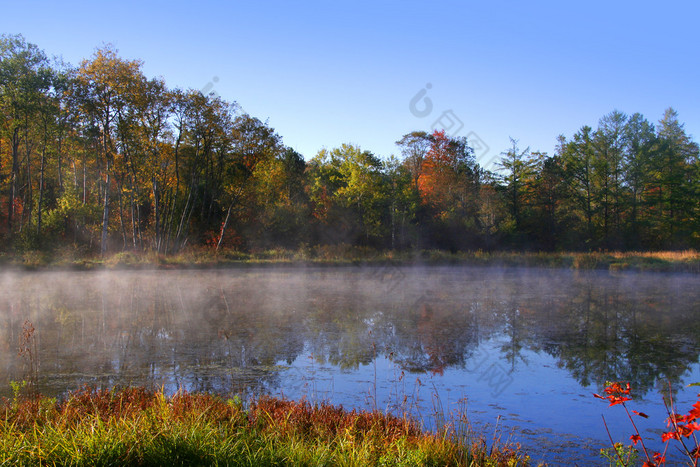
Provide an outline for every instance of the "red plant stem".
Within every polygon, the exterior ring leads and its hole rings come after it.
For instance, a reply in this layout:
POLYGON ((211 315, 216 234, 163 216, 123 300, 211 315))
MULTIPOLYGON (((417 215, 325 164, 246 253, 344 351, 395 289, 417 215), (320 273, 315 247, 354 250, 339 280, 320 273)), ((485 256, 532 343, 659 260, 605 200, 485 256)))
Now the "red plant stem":
POLYGON ((611 443, 611 445, 619 460, 620 460, 620 464, 626 467, 627 465, 624 461, 615 447, 615 444, 613 440, 606 422, 604 417, 605 416, 601 415, 607 433, 611 443))
POLYGON ((649 457, 648 452, 646 448, 644 443, 643 438, 640 434, 638 429, 629 411, 624 402, 622 402, 622 405, 626 412, 634 428, 635 432, 635 433, 638 437, 648 462, 650 463, 652 462, 650 458, 649 457))
MULTIPOLYGON (((672 388, 669 380, 669 403, 664 402, 670 420, 673 425, 678 440, 681 444, 685 453, 693 463, 693 467, 697 467, 697 459, 694 459, 694 456, 688 448, 683 440, 683 436, 680 432, 676 418, 677 413, 674 406, 672 392, 672 388)), ((667 440, 667 447, 668 445, 670 440, 667 440)))

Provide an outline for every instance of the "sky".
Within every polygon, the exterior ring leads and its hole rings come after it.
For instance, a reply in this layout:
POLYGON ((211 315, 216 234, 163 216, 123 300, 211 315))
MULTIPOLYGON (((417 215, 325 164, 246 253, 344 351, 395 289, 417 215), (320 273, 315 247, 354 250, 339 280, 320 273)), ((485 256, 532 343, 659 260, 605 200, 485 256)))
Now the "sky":
POLYGON ((350 142, 383 157, 401 154, 395 142, 410 131, 444 129, 452 136, 466 136, 475 148, 476 159, 487 167, 517 140, 519 148, 554 153, 558 135, 570 137, 583 125, 597 126, 599 119, 614 110, 641 114, 656 124, 668 107, 674 107, 689 134, 700 137, 700 40, 697 32, 700 1, 670 1, 662 2, 598 0, 583 2, 541 1, 331 1, 140 1, 104 2, 27 0, 7 3, 1 8, 0 34, 22 34, 27 41, 73 65, 90 58, 98 47, 111 43, 125 59, 141 59, 146 77, 163 77, 168 86, 212 91, 273 127, 286 144, 310 159, 320 150, 350 142))

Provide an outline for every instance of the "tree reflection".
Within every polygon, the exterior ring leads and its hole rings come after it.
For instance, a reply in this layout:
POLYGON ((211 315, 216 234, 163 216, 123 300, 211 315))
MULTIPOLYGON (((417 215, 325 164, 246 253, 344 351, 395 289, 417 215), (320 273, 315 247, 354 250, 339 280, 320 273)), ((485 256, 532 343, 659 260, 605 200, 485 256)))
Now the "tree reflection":
POLYGON ((640 278, 642 290, 627 288, 624 279, 607 278, 603 281, 595 277, 584 277, 572 282, 572 295, 553 304, 560 323, 555 326, 537 326, 542 334, 538 340, 553 343, 543 349, 559 359, 560 365, 568 370, 584 386, 591 384, 603 387, 606 381, 619 380, 629 381, 638 393, 644 393, 660 382, 669 381, 675 385, 682 381, 683 374, 698 360, 699 341, 698 324, 688 313, 699 307, 697 291, 692 288, 677 290, 675 281, 691 281, 695 278, 655 276, 640 278))
POLYGON ((403 368, 413 372, 429 372, 435 375, 442 375, 447 367, 464 367, 466 359, 478 345, 478 329, 477 318, 471 305, 455 298, 428 292, 399 313, 405 314, 402 320, 397 317, 393 327, 395 331, 395 338, 391 345, 397 363, 403 368))
POLYGON ((560 271, 504 272, 463 268, 437 268, 424 271, 406 270, 394 294, 376 285, 376 275, 358 268, 330 270, 197 272, 49 273, 2 277, 3 295, 0 299, 0 385, 7 389, 10 379, 22 379, 22 367, 15 350, 23 319, 30 319, 37 329, 41 383, 46 394, 58 394, 86 383, 102 386, 135 384, 202 391, 256 393, 278 390, 284 368, 311 354, 319 362, 350 372, 384 354, 403 370, 441 375, 448 369, 468 372, 484 341, 496 340, 501 364, 512 372, 531 364, 527 356, 534 351, 549 354, 582 385, 603 385, 608 380, 627 380, 642 394, 667 380, 678 385, 691 365, 698 362, 700 331, 697 315, 700 299, 695 277, 662 275, 614 276, 607 274, 560 271))

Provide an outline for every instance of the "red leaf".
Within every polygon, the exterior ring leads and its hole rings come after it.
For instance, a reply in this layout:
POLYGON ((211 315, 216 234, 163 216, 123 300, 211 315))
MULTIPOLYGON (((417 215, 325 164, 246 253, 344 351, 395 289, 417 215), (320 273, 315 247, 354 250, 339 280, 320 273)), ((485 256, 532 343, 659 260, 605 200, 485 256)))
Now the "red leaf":
POLYGON ((660 465, 660 464, 664 464, 666 461, 665 457, 660 454, 661 453, 655 452, 654 452, 653 456, 655 461, 660 465))
POLYGON ((687 417, 688 421, 691 421, 700 418, 700 400, 693 405, 694 408, 689 412, 689 413, 687 417))
POLYGON ((700 426, 696 423, 689 423, 686 425, 680 425, 678 426, 678 430, 682 436, 687 437, 688 437, 695 431, 696 431, 700 430, 700 426))
POLYGON ((679 436, 677 432, 675 431, 668 431, 670 432, 663 433, 661 439, 662 437, 662 442, 666 442, 671 439, 675 439, 678 440, 679 436))
POLYGON ((610 407, 618 404, 622 404, 626 401, 632 400, 630 398, 626 397, 618 397, 610 396, 609 398, 611 401, 610 407))
POLYGON ((677 423, 682 423, 686 421, 686 416, 677 414, 671 414, 671 415, 668 420, 668 425, 669 425, 674 422, 677 423))

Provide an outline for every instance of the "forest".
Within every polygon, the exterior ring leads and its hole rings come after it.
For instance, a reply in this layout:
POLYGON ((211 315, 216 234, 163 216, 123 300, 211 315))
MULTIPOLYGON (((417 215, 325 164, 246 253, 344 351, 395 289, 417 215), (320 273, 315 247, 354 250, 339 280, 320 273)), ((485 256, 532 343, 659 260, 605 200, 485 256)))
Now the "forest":
POLYGON ((515 139, 502 155, 495 172, 480 166, 467 138, 420 131, 395 136, 398 154, 382 157, 351 143, 304 156, 286 145, 272 127, 215 94, 168 87, 162 78, 147 78, 141 61, 122 59, 113 47, 105 45, 75 67, 52 58, 18 34, 0 36, 0 252, 67 249, 93 255, 127 251, 150 251, 168 255, 193 247, 220 250, 258 251, 277 248, 295 249, 321 245, 354 245, 382 250, 439 249, 452 251, 481 250, 537 251, 666 250, 700 248, 700 150, 672 107, 667 109, 656 125, 637 112, 631 115, 615 110, 601 117, 595 128, 584 124, 574 135, 560 135, 553 155, 524 148, 515 139))

